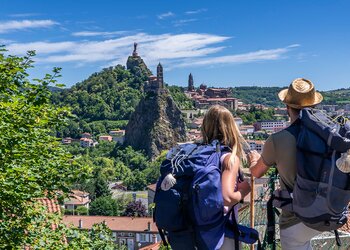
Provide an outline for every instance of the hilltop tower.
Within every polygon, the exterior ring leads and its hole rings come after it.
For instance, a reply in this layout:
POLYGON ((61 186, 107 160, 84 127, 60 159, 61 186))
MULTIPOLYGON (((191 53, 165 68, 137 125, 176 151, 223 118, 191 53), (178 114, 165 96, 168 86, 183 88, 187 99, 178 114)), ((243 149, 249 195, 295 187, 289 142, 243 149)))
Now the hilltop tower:
POLYGON ((163 68, 161 64, 159 63, 157 67, 157 79, 158 87, 160 88, 164 88, 163 73, 163 68))
POLYGON ((195 90, 194 87, 194 83, 192 74, 190 72, 188 80, 188 91, 194 91, 195 90))

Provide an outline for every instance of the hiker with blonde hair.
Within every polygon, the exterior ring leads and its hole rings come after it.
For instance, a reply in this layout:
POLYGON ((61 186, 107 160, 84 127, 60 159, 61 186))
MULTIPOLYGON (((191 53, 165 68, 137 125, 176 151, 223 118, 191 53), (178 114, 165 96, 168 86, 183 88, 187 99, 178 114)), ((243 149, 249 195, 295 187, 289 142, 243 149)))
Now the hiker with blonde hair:
MULTIPOLYGON (((225 208, 225 214, 235 205, 241 201, 244 197, 250 193, 251 189, 250 185, 246 180, 238 181, 238 178, 241 162, 245 157, 243 150, 243 144, 244 140, 234 120, 232 113, 224 107, 219 105, 214 105, 206 113, 203 120, 202 129, 203 143, 208 144, 217 139, 221 144, 229 147, 233 151, 222 152, 221 159, 220 157, 222 176, 222 192, 225 208)), ((234 239, 224 237, 225 239, 221 249, 235 249, 235 243, 234 239)), ((234 215, 237 220, 238 214, 238 209, 237 205, 234 209, 234 215)))
POLYGON ((249 241, 248 244, 253 244, 258 238, 258 232, 249 233, 243 239, 240 233, 241 225, 237 225, 237 210, 235 205, 241 201, 250 191, 249 182, 242 180, 238 182, 240 161, 245 157, 243 150, 243 139, 235 123, 233 116, 229 110, 222 106, 215 105, 208 110, 203 119, 202 130, 203 141, 199 143, 188 143, 180 144, 170 149, 160 167, 160 176, 157 183, 155 195, 155 207, 154 218, 164 245, 170 244, 172 250, 185 250, 206 249, 210 250, 231 249, 239 249, 239 241, 249 241))

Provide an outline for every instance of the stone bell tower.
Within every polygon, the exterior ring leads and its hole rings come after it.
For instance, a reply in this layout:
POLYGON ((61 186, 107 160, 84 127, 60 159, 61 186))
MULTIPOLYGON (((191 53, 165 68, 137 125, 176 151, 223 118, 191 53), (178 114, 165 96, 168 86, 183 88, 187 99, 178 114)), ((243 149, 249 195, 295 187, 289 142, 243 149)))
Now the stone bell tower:
POLYGON ((192 74, 190 72, 188 80, 188 91, 194 91, 195 90, 194 87, 194 83, 192 74))
POLYGON ((157 77, 158 87, 160 88, 164 88, 163 72, 163 68, 161 64, 159 63, 157 67, 157 77))

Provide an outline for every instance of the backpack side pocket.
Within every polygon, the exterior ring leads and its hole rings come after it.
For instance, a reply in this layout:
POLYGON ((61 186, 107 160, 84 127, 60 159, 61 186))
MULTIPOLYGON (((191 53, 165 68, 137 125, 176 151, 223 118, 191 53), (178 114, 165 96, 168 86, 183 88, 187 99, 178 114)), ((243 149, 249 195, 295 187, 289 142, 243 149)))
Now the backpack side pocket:
POLYGON ((158 227, 167 231, 174 231, 181 230, 185 228, 185 223, 184 218, 181 207, 181 194, 176 189, 172 188, 166 191, 158 189, 155 196, 155 213, 154 218, 155 216, 155 221, 158 227))

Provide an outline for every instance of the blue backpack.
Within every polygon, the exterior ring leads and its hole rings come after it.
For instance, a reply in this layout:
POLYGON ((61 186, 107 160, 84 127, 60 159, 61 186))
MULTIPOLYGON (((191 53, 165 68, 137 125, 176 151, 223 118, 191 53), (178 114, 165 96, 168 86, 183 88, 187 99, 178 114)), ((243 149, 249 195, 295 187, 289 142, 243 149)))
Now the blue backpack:
MULTIPOLYGON (((228 152, 232 151, 227 147, 221 146, 217 140, 208 145, 188 144, 180 145, 170 150, 162 164, 160 169, 161 175, 156 185, 154 219, 164 243, 167 244, 165 237, 165 233, 173 250, 192 250, 196 249, 205 250, 215 250, 220 248, 224 239, 228 224, 228 216, 224 216, 224 204, 222 195, 220 158, 223 152, 228 152), (169 176, 171 185, 167 183, 169 176)), ((250 234, 242 234, 244 238, 250 234)))
POLYGON ((336 161, 340 157, 342 153, 346 153, 350 148, 350 122, 346 123, 345 120, 338 122, 331 119, 322 111, 315 109, 306 108, 301 111, 300 118, 286 130, 295 136, 297 145, 297 173, 294 188, 286 191, 280 190, 275 191, 275 205, 282 208, 293 212, 308 226, 316 230, 323 231, 335 230, 344 225, 347 221, 348 205, 350 201, 350 174, 340 171, 336 165, 336 161))

